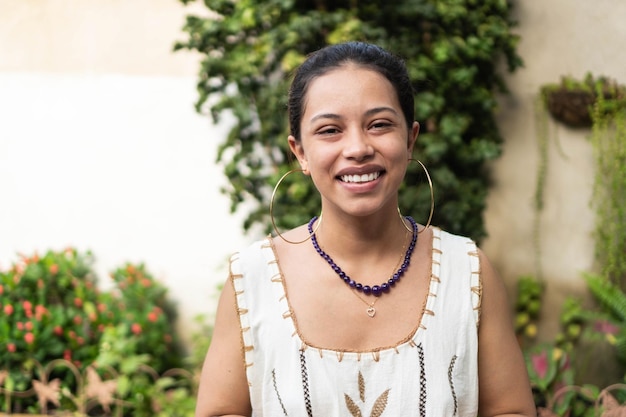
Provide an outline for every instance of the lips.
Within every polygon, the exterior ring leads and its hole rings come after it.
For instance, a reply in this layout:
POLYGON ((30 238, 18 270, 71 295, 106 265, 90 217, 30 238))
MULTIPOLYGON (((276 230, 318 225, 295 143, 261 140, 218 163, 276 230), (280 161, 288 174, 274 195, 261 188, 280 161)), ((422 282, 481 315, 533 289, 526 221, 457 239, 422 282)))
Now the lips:
POLYGON ((373 181, 380 177, 383 172, 378 171, 365 174, 342 175, 338 177, 342 182, 349 183, 364 183, 373 181))

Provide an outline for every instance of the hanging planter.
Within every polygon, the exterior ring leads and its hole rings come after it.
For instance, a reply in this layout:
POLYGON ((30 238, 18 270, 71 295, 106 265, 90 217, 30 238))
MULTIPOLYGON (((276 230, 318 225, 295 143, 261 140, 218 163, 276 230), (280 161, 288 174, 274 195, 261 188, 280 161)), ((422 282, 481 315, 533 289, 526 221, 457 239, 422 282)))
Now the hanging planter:
POLYGON ((588 128, 592 126, 592 109, 600 92, 605 99, 609 100, 626 98, 626 90, 623 86, 619 86, 616 82, 605 77, 594 78, 589 72, 582 81, 569 77, 562 77, 560 84, 548 84, 541 87, 541 96, 545 107, 553 118, 571 127, 578 128, 588 128))

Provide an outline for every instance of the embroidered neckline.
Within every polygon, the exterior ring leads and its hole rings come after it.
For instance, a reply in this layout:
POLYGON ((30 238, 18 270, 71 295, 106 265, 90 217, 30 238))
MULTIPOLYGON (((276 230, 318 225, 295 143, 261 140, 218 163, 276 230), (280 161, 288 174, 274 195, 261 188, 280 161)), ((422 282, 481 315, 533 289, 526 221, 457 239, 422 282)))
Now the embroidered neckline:
POLYGON ((417 337, 427 329, 427 325, 434 313, 433 305, 435 303, 440 280, 441 236, 441 228, 430 226, 432 231, 429 282, 426 294, 422 302, 421 310, 417 324, 406 336, 393 345, 364 350, 348 350, 318 346, 307 341, 302 335, 298 326, 296 315, 290 303, 284 277, 272 236, 267 237, 268 244, 262 246, 271 252, 271 259, 269 263, 277 268, 279 279, 273 280, 275 284, 282 285, 283 293, 278 302, 286 306, 283 318, 290 320, 294 330, 292 336, 297 338, 301 345, 301 351, 310 348, 320 351, 320 355, 327 353, 337 357, 340 361, 348 354, 354 354, 359 361, 362 355, 372 355, 376 361, 382 351, 393 351, 397 353, 399 348, 405 345, 412 347, 417 345, 417 337))

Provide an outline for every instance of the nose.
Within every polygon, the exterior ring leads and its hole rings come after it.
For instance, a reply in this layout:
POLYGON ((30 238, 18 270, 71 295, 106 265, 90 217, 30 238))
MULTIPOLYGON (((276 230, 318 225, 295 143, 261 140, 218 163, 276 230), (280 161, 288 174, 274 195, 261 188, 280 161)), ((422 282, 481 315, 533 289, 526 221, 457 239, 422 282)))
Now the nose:
POLYGON ((368 135, 360 129, 353 129, 345 133, 344 140, 343 156, 346 158, 361 161, 371 157, 374 153, 374 149, 370 142, 368 135))

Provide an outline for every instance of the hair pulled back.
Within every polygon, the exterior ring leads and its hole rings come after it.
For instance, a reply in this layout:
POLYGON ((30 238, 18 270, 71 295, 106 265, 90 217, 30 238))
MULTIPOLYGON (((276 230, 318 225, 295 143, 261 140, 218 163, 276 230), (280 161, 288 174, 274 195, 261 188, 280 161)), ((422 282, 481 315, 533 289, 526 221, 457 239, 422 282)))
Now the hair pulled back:
POLYGON ((362 42, 347 42, 339 44, 327 46, 309 55, 305 61, 297 70, 289 90, 288 101, 288 109, 290 133, 298 142, 302 138, 300 129, 304 106, 305 97, 312 80, 344 65, 351 63, 377 72, 386 78, 391 84, 396 92, 409 132, 414 120, 414 91, 404 61, 386 50, 376 45, 362 42))

